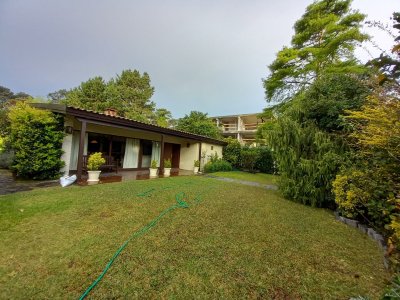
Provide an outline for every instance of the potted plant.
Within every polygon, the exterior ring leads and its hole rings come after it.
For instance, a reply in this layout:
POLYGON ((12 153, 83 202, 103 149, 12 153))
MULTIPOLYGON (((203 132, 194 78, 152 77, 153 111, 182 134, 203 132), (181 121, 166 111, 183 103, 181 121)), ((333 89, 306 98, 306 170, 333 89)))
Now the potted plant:
POLYGON ((102 157, 102 153, 98 152, 95 153, 91 154, 88 159, 87 165, 88 171, 88 184, 94 184, 98 183, 101 171, 99 170, 100 166, 104 164, 106 160, 102 157))
POLYGON ((165 161, 164 159, 164 176, 168 177, 169 175, 170 177, 171 165, 171 161, 170 159, 166 159, 165 161))
POLYGON ((149 170, 150 170, 150 177, 157 177, 157 173, 158 169, 157 166, 157 162, 156 160, 152 160, 151 162, 151 166, 149 170))
POLYGON ((200 162, 199 160, 195 160, 194 163, 194 173, 197 174, 199 172, 200 162))

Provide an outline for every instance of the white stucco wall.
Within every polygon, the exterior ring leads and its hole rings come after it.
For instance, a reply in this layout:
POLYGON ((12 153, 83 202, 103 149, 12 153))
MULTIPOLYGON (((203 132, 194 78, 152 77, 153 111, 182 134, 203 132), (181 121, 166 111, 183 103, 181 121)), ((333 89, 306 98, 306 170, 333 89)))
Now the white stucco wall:
POLYGON ((198 160, 199 154, 199 143, 190 143, 189 145, 191 146, 187 147, 187 144, 183 145, 181 145, 180 160, 180 169, 187 170, 193 170, 194 166, 194 160, 198 160))
MULTIPOLYGON (((66 164, 60 170, 64 175, 68 175, 69 174, 70 166, 70 162, 72 147, 72 134, 66 134, 63 140, 62 148, 63 152, 61 159, 66 164)), ((64 128, 67 126, 73 126, 73 120, 70 118, 66 118, 64 122, 64 128)))
POLYGON ((202 170, 203 166, 210 160, 210 156, 213 155, 217 154, 219 158, 222 158, 222 152, 223 146, 210 144, 206 143, 202 143, 201 152, 202 159, 201 162, 200 170, 202 170))

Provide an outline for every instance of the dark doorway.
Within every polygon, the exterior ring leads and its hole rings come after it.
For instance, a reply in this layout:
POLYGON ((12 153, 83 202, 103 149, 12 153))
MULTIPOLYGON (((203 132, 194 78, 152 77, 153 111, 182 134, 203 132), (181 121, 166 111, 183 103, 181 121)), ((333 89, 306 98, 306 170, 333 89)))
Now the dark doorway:
POLYGON ((179 168, 180 154, 180 149, 181 145, 179 144, 165 143, 164 146, 164 160, 169 159, 171 160, 171 164, 172 168, 179 168))

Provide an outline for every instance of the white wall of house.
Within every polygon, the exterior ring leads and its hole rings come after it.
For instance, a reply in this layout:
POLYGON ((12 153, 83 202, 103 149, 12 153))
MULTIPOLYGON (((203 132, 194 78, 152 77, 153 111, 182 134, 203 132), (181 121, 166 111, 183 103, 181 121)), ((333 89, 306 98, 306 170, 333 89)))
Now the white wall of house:
POLYGON ((202 171, 203 166, 210 160, 210 156, 213 155, 217 154, 219 158, 222 158, 222 152, 223 146, 210 144, 206 143, 202 143, 201 152, 202 159, 200 168, 202 171))
MULTIPOLYGON (((62 148, 63 152, 61 158, 65 163, 64 167, 61 168, 60 172, 61 172, 65 175, 69 175, 70 165, 70 161, 72 150, 72 139, 73 135, 71 134, 66 134, 66 135, 63 140, 62 148)), ((64 122, 64 127, 69 126, 73 126, 73 119, 69 118, 66 118, 64 122)))
POLYGON ((193 170, 194 166, 194 160, 198 160, 199 154, 199 143, 189 143, 189 148, 188 145, 181 145, 180 160, 180 169, 187 170, 193 170))

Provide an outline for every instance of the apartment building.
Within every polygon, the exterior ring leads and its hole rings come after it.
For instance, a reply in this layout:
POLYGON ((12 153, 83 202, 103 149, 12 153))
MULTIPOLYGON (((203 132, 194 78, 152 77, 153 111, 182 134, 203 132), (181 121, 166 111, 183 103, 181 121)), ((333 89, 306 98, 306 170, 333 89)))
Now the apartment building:
POLYGON ((223 136, 236 138, 242 145, 252 145, 256 143, 256 135, 258 126, 264 123, 264 120, 259 117, 257 112, 253 114, 246 114, 234 115, 222 116, 210 117, 217 125, 221 130, 223 136))

